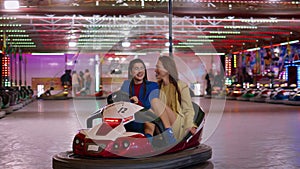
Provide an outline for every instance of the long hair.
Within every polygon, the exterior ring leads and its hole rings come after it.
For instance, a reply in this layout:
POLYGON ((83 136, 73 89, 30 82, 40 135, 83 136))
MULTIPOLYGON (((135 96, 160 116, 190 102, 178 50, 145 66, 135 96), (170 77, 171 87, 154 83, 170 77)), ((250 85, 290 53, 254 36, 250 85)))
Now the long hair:
MULTIPOLYGON (((179 81, 178 71, 176 65, 176 64, 173 58, 166 56, 161 56, 160 58, 159 56, 159 61, 161 61, 163 66, 167 71, 169 74, 169 79, 170 83, 172 83, 175 87, 176 91, 178 94, 178 100, 181 105, 181 93, 178 86, 178 79, 179 81)), ((161 88, 162 82, 161 80, 159 83, 159 87, 161 88)))
POLYGON ((138 63, 142 63, 145 69, 145 75, 143 79, 143 83, 144 89, 143 97, 145 97, 146 93, 146 81, 148 80, 147 76, 147 72, 145 64, 141 59, 136 59, 132 60, 129 64, 128 69, 128 79, 130 80, 129 93, 129 97, 132 97, 133 95, 133 88, 134 84, 133 75, 132 77, 131 72, 133 68, 134 64, 138 63))

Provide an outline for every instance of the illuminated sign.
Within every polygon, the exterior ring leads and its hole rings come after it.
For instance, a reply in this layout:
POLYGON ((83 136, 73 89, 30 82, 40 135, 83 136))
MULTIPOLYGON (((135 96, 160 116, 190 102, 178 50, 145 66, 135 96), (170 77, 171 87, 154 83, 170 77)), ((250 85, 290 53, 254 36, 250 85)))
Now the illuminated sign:
POLYGON ((2 77, 3 81, 2 79, 2 84, 5 86, 10 86, 10 80, 9 82, 10 72, 10 58, 6 56, 2 58, 2 77))

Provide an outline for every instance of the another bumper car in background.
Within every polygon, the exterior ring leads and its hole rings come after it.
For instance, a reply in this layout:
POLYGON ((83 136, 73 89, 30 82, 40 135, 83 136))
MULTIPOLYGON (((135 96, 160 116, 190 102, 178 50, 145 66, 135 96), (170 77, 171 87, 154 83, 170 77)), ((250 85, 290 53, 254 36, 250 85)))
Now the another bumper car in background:
POLYGON ((226 97, 227 100, 236 100, 236 98, 242 96, 244 94, 245 90, 246 89, 242 88, 240 84, 236 84, 228 93, 226 97))
POLYGON ((214 98, 221 99, 225 99, 226 95, 226 91, 221 88, 223 87, 215 86, 214 86, 211 93, 211 97, 214 98))
POLYGON ((295 88, 294 91, 290 92, 290 94, 288 100, 284 101, 284 104, 293 105, 299 106, 300 104, 300 88, 295 88))
POLYGON ((247 89, 243 92, 245 93, 239 97, 235 98, 238 100, 243 101, 249 101, 251 97, 252 98, 255 97, 259 92, 256 87, 256 85, 255 87, 252 83, 250 86, 251 87, 247 89))
POLYGON ((293 84, 288 87, 287 88, 287 84, 282 84, 280 88, 276 88, 274 92, 272 92, 269 99, 266 99, 266 102, 269 103, 283 103, 287 100, 289 99, 290 95, 290 94, 295 88, 296 87, 295 84, 293 84))
POLYGON ((52 94, 51 91, 55 90, 53 89, 55 88, 51 87, 38 97, 38 99, 47 100, 63 100, 70 99, 70 97, 68 97, 69 93, 69 86, 67 86, 65 85, 63 89, 63 90, 56 94, 52 94))
POLYGON ((260 91, 255 97, 251 98, 250 97, 250 101, 259 102, 265 102, 266 99, 269 98, 272 92, 272 89, 268 88, 264 88, 260 90, 260 91))
POLYGON ((93 94, 87 94, 90 92, 88 91, 84 88, 82 89, 78 92, 77 92, 75 97, 72 98, 75 99, 95 99, 97 100, 106 99, 111 92, 110 92, 103 90, 102 86, 101 85, 99 89, 101 89, 93 94))

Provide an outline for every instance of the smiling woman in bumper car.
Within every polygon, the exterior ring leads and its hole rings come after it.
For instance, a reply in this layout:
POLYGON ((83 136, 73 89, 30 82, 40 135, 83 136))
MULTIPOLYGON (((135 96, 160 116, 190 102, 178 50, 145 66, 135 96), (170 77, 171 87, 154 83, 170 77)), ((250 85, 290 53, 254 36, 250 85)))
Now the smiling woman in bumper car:
MULTIPOLYGON (((181 100, 181 103, 189 105, 193 113, 189 114, 191 126, 186 126, 178 125, 177 127, 184 127, 175 129, 175 133, 177 141, 171 143, 168 134, 164 134, 166 130, 164 126, 167 126, 159 115, 147 110, 143 107, 139 106, 139 100, 135 100, 131 97, 126 96, 127 92, 119 91, 108 97, 108 105, 95 112, 87 121, 87 126, 93 128, 87 129, 83 129, 78 132, 74 138, 73 143, 73 151, 62 152, 53 157, 53 169, 70 168, 152 168, 180 168, 205 162, 211 158, 212 152, 211 147, 200 143, 204 124, 205 115, 201 108, 189 99, 189 103, 185 100, 181 100), (148 138, 146 132, 140 131, 128 131, 125 126, 135 121, 146 124, 150 122, 153 127, 148 134, 153 134, 153 139, 148 138), (93 127, 92 126, 94 119, 101 119, 103 122, 93 127), (130 97, 134 103, 126 102, 130 97), (187 135, 185 131, 190 131, 187 135)), ((185 124, 185 120, 175 117, 172 123, 178 120, 182 122, 176 124, 185 124)), ((173 104, 171 108, 165 108, 172 113, 173 104)), ((157 77, 162 75, 158 71, 157 69, 157 77)), ((176 94, 175 100, 178 100, 178 94, 176 94)), ((153 104, 162 104, 160 101, 153 104)), ((180 108, 175 105, 175 109, 180 108)))

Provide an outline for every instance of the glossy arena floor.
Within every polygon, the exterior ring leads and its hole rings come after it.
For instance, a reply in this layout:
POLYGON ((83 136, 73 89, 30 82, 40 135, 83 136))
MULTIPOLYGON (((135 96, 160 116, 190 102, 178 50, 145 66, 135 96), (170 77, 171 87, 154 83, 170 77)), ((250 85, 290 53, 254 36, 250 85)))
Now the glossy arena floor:
MULTIPOLYGON (((194 166, 188 168, 223 169, 293 169, 300 168, 300 106, 291 106, 279 104, 271 104, 237 101, 227 100, 221 120, 216 122, 217 127, 204 143, 212 147, 214 157, 205 164, 194 166)), ((67 100, 47 101, 37 100, 19 110, 7 115, 0 120, 0 168, 7 169, 52 169, 52 156, 60 152, 71 150, 72 140, 78 129, 82 128, 82 119, 98 107, 105 104, 105 100, 97 101, 87 101, 67 100)), ((211 99, 197 98, 195 100, 202 106, 205 112, 209 112, 211 104, 211 99)), ((207 121, 208 124, 213 122, 207 121)))

